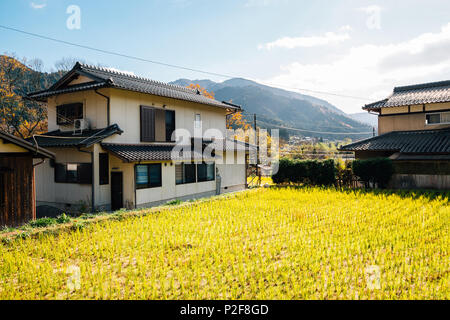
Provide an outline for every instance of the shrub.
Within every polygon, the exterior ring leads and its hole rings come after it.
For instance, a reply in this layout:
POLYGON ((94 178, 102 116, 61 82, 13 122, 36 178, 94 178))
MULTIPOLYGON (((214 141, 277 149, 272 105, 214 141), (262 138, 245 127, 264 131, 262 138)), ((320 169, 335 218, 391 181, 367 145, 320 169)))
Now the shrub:
POLYGON ((56 222, 59 224, 65 224, 70 222, 71 221, 70 217, 68 217, 64 212, 63 214, 57 217, 56 222))
POLYGON ((278 184, 283 183, 293 183, 298 184, 302 183, 306 184, 326 186, 335 184, 336 180, 336 168, 333 160, 319 161, 309 160, 305 161, 285 159, 281 159, 279 163, 279 169, 277 173, 272 176, 273 182, 278 184))
POLYGON ((391 160, 387 158, 372 158, 374 159, 360 160, 355 160, 352 165, 353 172, 357 176, 367 185, 371 183, 375 185, 375 184, 380 188, 386 188, 394 172, 393 164, 391 160))
POLYGON ((53 218, 41 218, 30 222, 29 225, 34 228, 44 228, 53 225, 57 224, 57 220, 53 218))

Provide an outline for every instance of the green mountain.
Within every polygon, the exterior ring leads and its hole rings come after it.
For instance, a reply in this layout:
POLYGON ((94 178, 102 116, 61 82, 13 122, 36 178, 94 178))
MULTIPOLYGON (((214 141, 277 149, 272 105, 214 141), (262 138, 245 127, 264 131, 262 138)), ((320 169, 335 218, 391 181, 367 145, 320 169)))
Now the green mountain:
POLYGON ((231 101, 236 104, 243 106, 248 122, 253 120, 252 114, 257 114, 258 125, 264 128, 280 129, 280 135, 284 138, 290 135, 296 135, 327 138, 333 140, 340 140, 346 138, 358 139, 370 137, 373 130, 370 125, 354 119, 336 107, 324 100, 294 92, 262 85, 252 81, 237 78, 218 83, 208 80, 193 80, 183 79, 175 80, 172 84, 187 86, 192 83, 198 84, 207 90, 214 93, 217 100, 226 101, 231 101), (285 128, 295 128, 296 130, 285 128))

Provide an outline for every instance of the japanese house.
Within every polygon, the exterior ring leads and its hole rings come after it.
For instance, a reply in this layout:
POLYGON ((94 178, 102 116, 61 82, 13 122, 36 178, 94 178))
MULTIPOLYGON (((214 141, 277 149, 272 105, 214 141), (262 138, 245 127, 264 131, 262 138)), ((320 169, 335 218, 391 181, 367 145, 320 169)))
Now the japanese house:
POLYGON ((450 189, 450 81, 443 81, 395 88, 393 94, 386 99, 367 105, 363 109, 378 115, 379 129, 379 136, 342 147, 342 151, 354 151, 357 159, 364 159, 378 157, 388 157, 393 160, 395 173, 391 182, 391 187, 398 188, 417 188, 450 189))
POLYGON ((36 218, 35 187, 34 171, 36 166, 41 165, 46 158, 54 159, 54 154, 42 148, 38 148, 26 141, 4 132, 0 130, 0 227, 6 226, 13 227, 24 224, 36 218))
POLYGON ((75 212, 87 207, 96 210, 111 210, 149 207, 175 199, 183 200, 209 196, 224 192, 238 191, 246 188, 246 159, 250 145, 226 139, 226 120, 228 115, 241 110, 240 106, 214 100, 203 95, 197 90, 163 83, 106 68, 78 64, 48 90, 29 94, 29 98, 46 103, 48 111, 48 121, 49 133, 34 138, 38 145, 54 152, 56 156, 55 161, 39 167, 36 171, 37 188, 36 195, 39 209, 54 208, 66 212, 75 212), (201 144, 201 150, 194 149, 177 153, 172 152, 179 138, 179 129, 191 136, 190 145, 201 144), (210 157, 204 157, 201 151, 213 144, 215 148, 210 157), (207 131, 219 133, 223 138, 210 137, 207 131))

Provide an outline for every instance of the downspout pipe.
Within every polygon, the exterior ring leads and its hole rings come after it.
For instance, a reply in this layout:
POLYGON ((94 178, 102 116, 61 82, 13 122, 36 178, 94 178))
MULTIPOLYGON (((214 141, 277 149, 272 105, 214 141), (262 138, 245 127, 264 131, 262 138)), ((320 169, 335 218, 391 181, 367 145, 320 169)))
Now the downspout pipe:
POLYGON ((95 211, 95 190, 94 186, 95 182, 95 177, 94 158, 94 153, 93 151, 89 151, 81 150, 80 146, 79 148, 78 146, 78 151, 84 153, 90 154, 91 158, 92 167, 91 170, 92 179, 91 186, 91 212, 94 213, 95 211))
POLYGON ((111 125, 110 122, 110 97, 107 96, 97 91, 97 89, 93 91, 95 92, 95 93, 103 97, 107 100, 107 126, 109 127, 111 125))

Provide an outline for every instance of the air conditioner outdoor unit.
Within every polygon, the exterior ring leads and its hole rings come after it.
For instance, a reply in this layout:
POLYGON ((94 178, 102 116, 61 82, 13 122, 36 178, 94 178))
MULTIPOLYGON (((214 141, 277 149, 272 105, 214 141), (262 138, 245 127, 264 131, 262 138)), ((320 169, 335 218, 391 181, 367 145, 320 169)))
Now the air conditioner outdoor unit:
POLYGON ((86 119, 78 119, 74 121, 74 135, 78 134, 82 134, 83 130, 87 130, 90 129, 89 121, 86 119))

